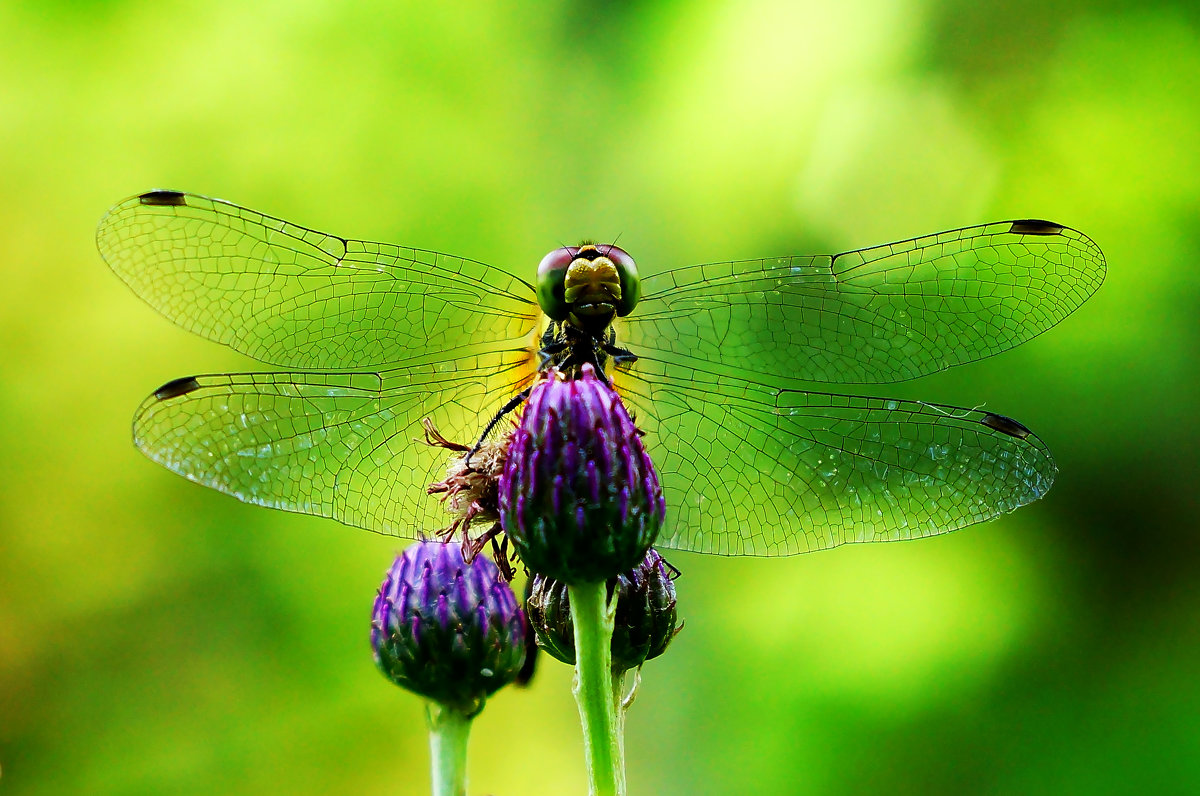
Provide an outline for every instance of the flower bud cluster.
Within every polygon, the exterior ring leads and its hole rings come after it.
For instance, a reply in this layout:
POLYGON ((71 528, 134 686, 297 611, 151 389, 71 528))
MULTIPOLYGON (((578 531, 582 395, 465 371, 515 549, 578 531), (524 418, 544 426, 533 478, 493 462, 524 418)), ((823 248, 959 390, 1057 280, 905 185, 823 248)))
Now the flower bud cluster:
MULTIPOLYGON (((662 654, 678 631, 676 597, 671 568, 655 550, 651 548, 640 565, 610 581, 610 594, 617 599, 611 648, 613 670, 619 672, 634 668, 662 654)), ((561 582, 539 575, 533 577, 526 603, 526 608, 540 647, 553 657, 568 664, 575 664, 574 634, 567 587, 561 582)))

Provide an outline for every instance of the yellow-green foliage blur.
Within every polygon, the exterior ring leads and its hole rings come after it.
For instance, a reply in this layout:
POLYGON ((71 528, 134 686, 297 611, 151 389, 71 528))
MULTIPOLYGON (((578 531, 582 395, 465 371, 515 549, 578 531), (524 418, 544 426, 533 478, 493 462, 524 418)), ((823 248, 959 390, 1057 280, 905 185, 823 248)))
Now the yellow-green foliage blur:
MULTIPOLYGON (((1200 13, 1192 3, 894 1, 626 3, 81 2, 0 3, 0 788, 6 793, 428 793, 428 763, 422 704, 378 675, 367 644, 369 609, 384 571, 403 543, 324 520, 257 509, 188 483, 140 456, 128 439, 132 411, 150 390, 174 376, 262 367, 173 326, 137 299, 102 263, 92 242, 97 219, 118 199, 156 187, 206 192, 318 229, 453 253, 528 274, 548 249, 586 237, 619 240, 646 271, 700 261, 841 250, 1002 218, 1044 217, 1086 231, 1106 252, 1110 275, 1098 295, 1054 331, 997 358, 874 393, 987 408, 1027 423, 1052 447, 1061 475, 1046 499, 992 523, 922 542, 857 546, 776 561, 673 555, 684 629, 665 656, 648 664, 627 728, 629 780, 633 794, 1083 793, 1200 791, 1200 453, 1200 13)), ((505 689, 489 703, 471 734, 470 792, 518 796, 586 792, 581 745, 568 668, 546 657, 530 690, 505 689)))

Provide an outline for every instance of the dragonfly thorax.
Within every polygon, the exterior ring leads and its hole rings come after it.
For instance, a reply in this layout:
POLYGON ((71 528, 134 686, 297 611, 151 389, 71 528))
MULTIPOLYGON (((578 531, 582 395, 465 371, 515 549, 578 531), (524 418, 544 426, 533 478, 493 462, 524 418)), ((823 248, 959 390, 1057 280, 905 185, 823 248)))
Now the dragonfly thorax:
POLYGON ((584 243, 577 247, 562 247, 551 252, 542 259, 537 272, 537 295, 542 310, 554 321, 569 324, 591 334, 601 334, 609 327, 614 317, 623 317, 632 311, 640 296, 640 286, 635 263, 628 253, 613 245, 584 243))
POLYGON ((570 376, 578 376, 583 364, 591 364, 601 380, 608 382, 609 365, 621 366, 630 364, 637 360, 637 356, 632 352, 616 345, 616 334, 611 324, 607 329, 594 333, 567 322, 552 321, 543 335, 538 353, 540 360, 539 370, 544 371, 552 368, 570 376))

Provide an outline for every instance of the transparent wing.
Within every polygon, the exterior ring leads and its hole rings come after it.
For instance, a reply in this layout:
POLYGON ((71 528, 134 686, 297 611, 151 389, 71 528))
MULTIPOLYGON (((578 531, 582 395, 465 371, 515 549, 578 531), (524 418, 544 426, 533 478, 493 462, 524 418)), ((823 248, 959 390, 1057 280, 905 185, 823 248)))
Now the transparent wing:
POLYGON ((618 386, 634 409, 649 452, 659 471, 666 497, 667 525, 658 547, 718 554, 772 556, 798 554, 855 542, 900 540, 941 534, 996 517, 1038 499, 1050 488, 1057 470, 1044 443, 1016 421, 986 412, 916 402, 806 392, 765 386, 730 377, 663 372, 652 363, 637 362, 632 372, 617 375, 618 386))
POLYGON ((1029 220, 993 223, 831 256, 800 256, 689 266, 644 278, 644 298, 625 323, 620 342, 636 354, 674 368, 702 368, 787 387, 797 382, 878 383, 911 379, 1008 350, 1054 326, 1090 297, 1103 281, 1106 265, 1098 246, 1080 232, 1050 222, 1029 220))
POLYGON ((152 459, 186 478, 258 505, 334 518, 344 523, 387 534, 405 536, 446 526, 451 522, 440 503, 425 492, 429 484, 443 479, 451 456, 445 449, 426 444, 422 419, 429 418, 439 432, 452 441, 471 445, 502 404, 533 377, 528 351, 510 351, 461 359, 452 375, 435 366, 414 366, 383 374, 296 373, 282 372, 195 376, 169 382, 145 400, 134 419, 135 444, 152 459))
POLYGON ((347 239, 311 230, 217 199, 173 191, 156 191, 133 197, 113 207, 98 224, 97 245, 105 261, 146 302, 184 328, 270 364, 295 369, 372 369, 444 361, 478 352, 480 340, 492 347, 527 345, 539 312, 531 285, 503 271, 478 262, 395 245, 347 239))

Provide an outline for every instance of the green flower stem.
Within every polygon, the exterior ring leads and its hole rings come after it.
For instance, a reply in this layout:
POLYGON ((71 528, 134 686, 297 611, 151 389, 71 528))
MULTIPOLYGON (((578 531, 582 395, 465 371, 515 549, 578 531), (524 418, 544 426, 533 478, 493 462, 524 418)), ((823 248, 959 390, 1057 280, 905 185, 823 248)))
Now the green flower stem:
POLYGON ((608 604, 606 583, 600 582, 567 586, 573 624, 576 655, 576 670, 574 692, 583 724, 585 753, 589 775, 591 796, 625 796, 624 767, 618 731, 611 668, 611 647, 616 601, 608 604))
POLYGON ((466 796, 466 762, 468 738, 472 719, 456 710, 430 701, 427 705, 427 720, 430 736, 430 745, 432 768, 432 796, 466 796))

